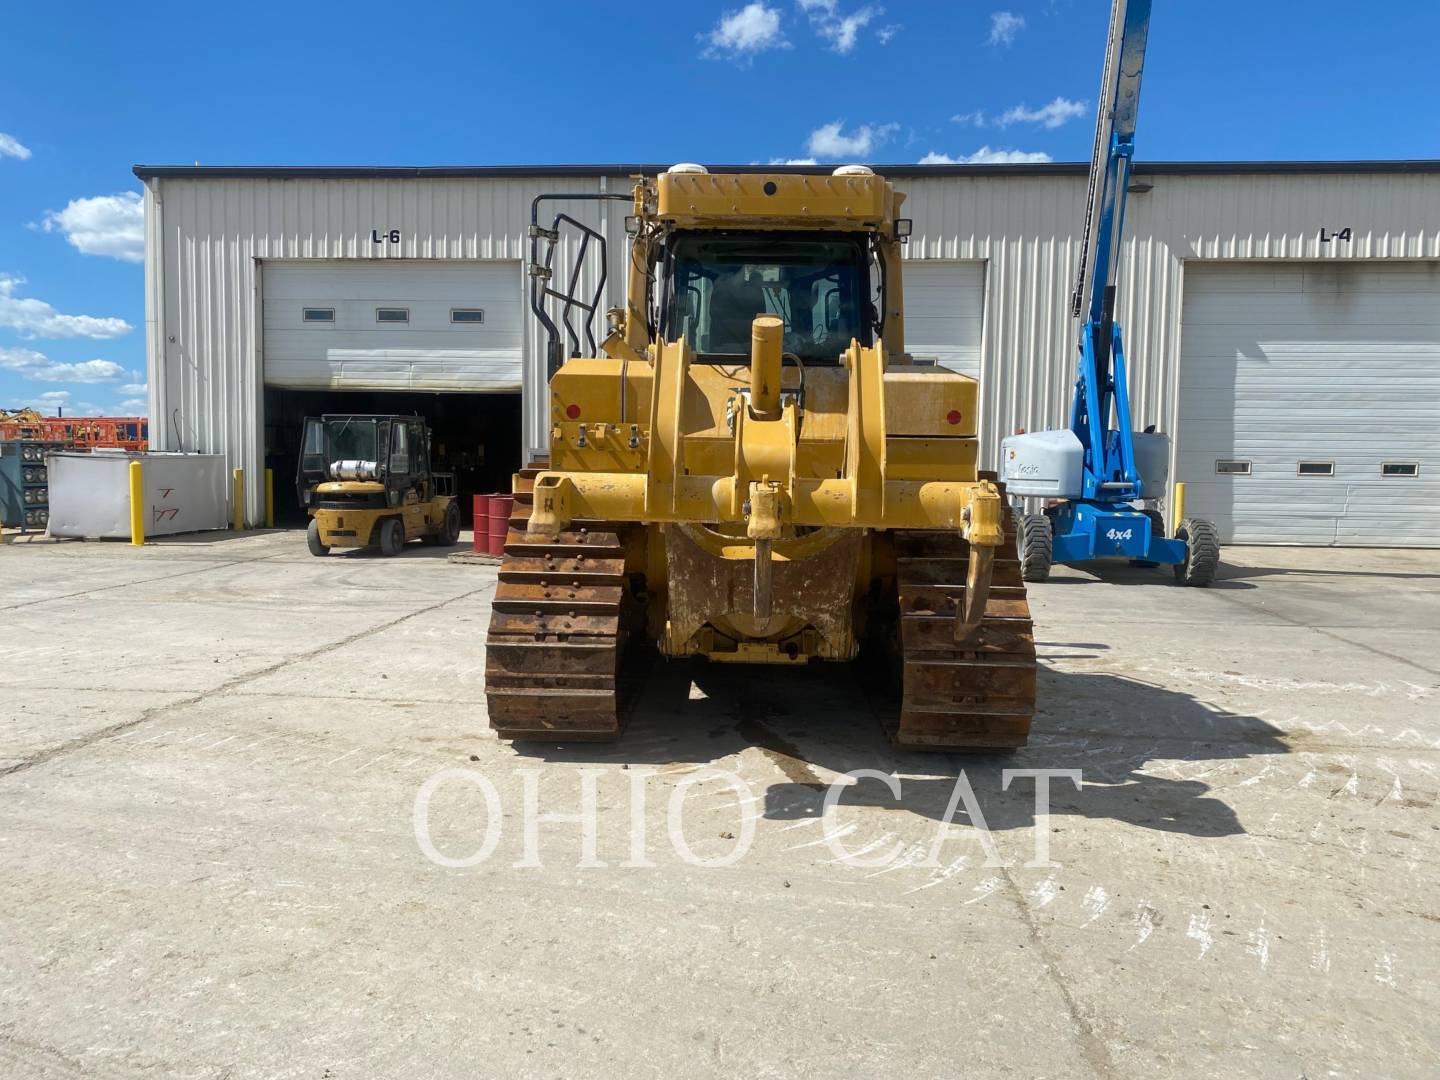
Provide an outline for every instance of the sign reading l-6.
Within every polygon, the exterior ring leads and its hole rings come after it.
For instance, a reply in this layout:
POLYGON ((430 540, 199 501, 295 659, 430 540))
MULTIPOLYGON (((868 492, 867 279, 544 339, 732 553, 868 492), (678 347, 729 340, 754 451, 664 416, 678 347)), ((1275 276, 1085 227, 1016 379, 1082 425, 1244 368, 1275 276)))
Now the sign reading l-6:
POLYGON ((397 228, 393 228, 386 231, 382 231, 378 229, 372 229, 371 239, 374 244, 381 244, 387 242, 397 244, 401 242, 401 231, 397 228))

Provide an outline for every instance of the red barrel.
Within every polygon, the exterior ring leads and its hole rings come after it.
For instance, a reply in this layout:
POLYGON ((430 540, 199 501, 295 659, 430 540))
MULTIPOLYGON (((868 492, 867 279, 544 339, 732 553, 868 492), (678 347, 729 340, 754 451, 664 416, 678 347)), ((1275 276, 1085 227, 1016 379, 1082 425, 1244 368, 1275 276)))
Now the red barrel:
POLYGON ((489 554, 497 556, 503 555, 514 496, 507 494, 488 495, 488 543, 487 550, 489 554))
POLYGON ((473 524, 473 550, 477 553, 487 553, 488 547, 488 504, 489 496, 477 493, 473 498, 472 508, 473 524))

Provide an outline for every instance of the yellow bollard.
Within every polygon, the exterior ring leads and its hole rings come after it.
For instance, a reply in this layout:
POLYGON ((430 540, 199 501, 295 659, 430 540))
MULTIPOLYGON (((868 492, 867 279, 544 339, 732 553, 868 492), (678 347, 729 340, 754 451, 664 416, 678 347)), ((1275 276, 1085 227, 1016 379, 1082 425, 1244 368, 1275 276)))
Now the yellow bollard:
POLYGON ((241 531, 244 527, 244 469, 236 468, 233 473, 232 526, 234 530, 241 531))
POLYGON ((1185 499, 1185 482, 1177 482, 1174 486, 1173 517, 1171 535, 1175 535, 1184 519, 1185 499))
POLYGON ((132 546, 143 546, 145 542, 145 522, 143 492, 143 468, 141 460, 130 460, 129 465, 129 488, 131 539, 132 546))
POLYGON ((273 470, 268 468, 264 472, 265 480, 265 528, 274 529, 274 505, 273 470))

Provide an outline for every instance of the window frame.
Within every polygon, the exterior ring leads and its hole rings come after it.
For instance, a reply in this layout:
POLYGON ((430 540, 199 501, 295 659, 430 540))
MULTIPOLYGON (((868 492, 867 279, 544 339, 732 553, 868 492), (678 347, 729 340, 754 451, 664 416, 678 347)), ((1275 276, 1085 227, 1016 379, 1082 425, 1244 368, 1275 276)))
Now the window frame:
POLYGON ((483 308, 473 307, 451 307, 449 311, 450 324, 467 325, 483 325, 485 321, 485 312, 483 308), (478 318, 457 318, 457 313, 469 313, 471 312, 478 314, 478 318))
POLYGON ((1225 459, 1215 459, 1214 468, 1216 475, 1227 476, 1253 476, 1253 462, 1248 459, 1225 459), (1244 466, 1242 468, 1234 469, 1222 468, 1222 465, 1244 466))
POLYGON ((398 306, 383 305, 375 307, 375 317, 377 325, 408 325, 410 321, 410 308, 406 306, 398 306), (381 312, 396 312, 403 313, 403 318, 383 318, 381 312))
POLYGON ((308 325, 313 324, 326 324, 333 325, 336 321, 336 311, 335 307, 311 306, 302 306, 302 324, 308 325), (319 312, 328 312, 328 317, 318 318, 312 318, 311 314, 319 312))
POLYGON ((1419 478, 1419 463, 1415 461, 1381 461, 1381 479, 1408 479, 1419 478), (1388 472, 1387 470, 1397 467, 1410 470, 1406 472, 1388 472))
POLYGON ((1304 459, 1297 461, 1297 476, 1312 478, 1332 478, 1337 474, 1334 460, 1304 459), (1324 471, 1317 471, 1313 468, 1307 470, 1307 466, 1314 467, 1323 467, 1324 471))

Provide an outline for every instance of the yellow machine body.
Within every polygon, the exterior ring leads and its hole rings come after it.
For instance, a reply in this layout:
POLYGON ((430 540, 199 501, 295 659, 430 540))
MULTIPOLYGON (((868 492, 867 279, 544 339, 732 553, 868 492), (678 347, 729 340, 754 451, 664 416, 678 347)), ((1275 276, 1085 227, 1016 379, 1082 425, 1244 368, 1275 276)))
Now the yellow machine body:
MULTIPOLYGON (((905 347, 901 248, 910 224, 898 215, 905 197, 867 169, 830 175, 713 174, 691 167, 636 181, 625 307, 613 309, 597 355, 558 359, 560 328, 536 299, 531 308, 552 333, 549 457, 516 477, 517 516, 496 593, 487 667, 491 723, 508 738, 609 738, 620 732, 613 667, 626 640, 640 634, 669 657, 701 656, 715 662, 789 665, 854 659, 867 641, 904 658, 905 702, 892 736, 901 745, 934 748, 1023 745, 1033 707, 1033 642, 1000 485, 978 468, 979 389, 974 379, 910 357, 905 347), (808 257, 829 250, 843 271, 808 257)), ((533 297, 572 299, 552 290, 549 257, 532 263, 533 297)), ((531 227, 531 236, 556 245, 557 228, 531 227)))
MULTIPOLYGON (((440 535, 444 528, 449 507, 455 501, 453 496, 439 495, 423 500, 413 490, 405 492, 401 503, 394 507, 362 507, 342 509, 319 507, 309 512, 316 523, 321 543, 328 548, 360 548, 378 545, 377 527, 382 520, 395 517, 400 521, 405 542, 440 535)), ((378 481, 328 481, 315 486, 317 501, 363 500, 368 496, 385 497, 386 487, 378 481)))
POLYGON ((990 549, 1002 541, 1002 504, 996 485, 977 474, 978 383, 935 365, 915 365, 903 351, 902 266, 894 227, 903 198, 880 176, 666 174, 636 187, 637 248, 649 230, 761 230, 872 234, 887 284, 885 333, 867 347, 854 340, 833 366, 783 366, 776 317, 756 315, 748 363, 700 363, 686 340, 651 340, 639 325, 646 281, 632 270, 630 302, 604 343, 618 358, 571 358, 551 378, 550 467, 535 480, 529 532, 554 536, 575 520, 643 523, 653 529, 648 551, 670 550, 669 564, 636 568, 665 582, 648 590, 650 627, 667 655, 703 654, 715 660, 794 663, 814 658, 850 659, 857 649, 857 619, 847 616, 876 561, 868 543, 842 543, 845 534, 902 529, 948 530, 990 549), (754 618, 754 565, 768 557, 771 567, 768 621, 754 618), (843 596, 814 587, 838 571, 848 582, 843 596), (706 582, 703 590, 685 588, 690 576, 706 582), (673 525, 667 543, 658 530, 673 525), (847 618, 831 618, 838 603, 847 618))

